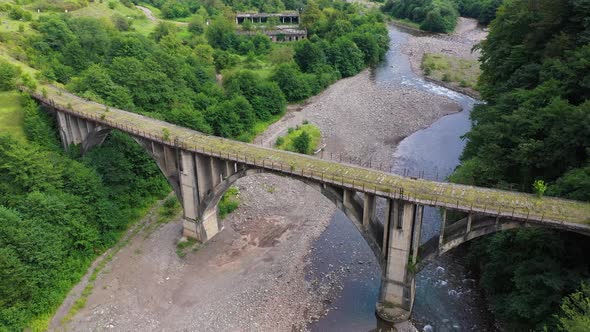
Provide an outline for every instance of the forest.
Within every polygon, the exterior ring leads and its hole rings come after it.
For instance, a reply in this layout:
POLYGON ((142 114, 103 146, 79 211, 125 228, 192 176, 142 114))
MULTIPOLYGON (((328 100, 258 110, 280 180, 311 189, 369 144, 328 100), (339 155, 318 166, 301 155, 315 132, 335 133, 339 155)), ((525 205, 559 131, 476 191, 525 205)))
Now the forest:
POLYGON ((459 16, 470 17, 477 19, 481 24, 488 25, 495 17, 496 11, 503 1, 501 0, 403 0, 387 0, 381 10, 397 19, 406 19, 419 25, 420 29, 427 31, 449 33, 454 30, 459 16))
MULTIPOLYGON (((480 46, 482 74, 479 81, 480 90, 485 103, 477 106, 471 113, 473 128, 464 136, 467 142, 459 167, 451 177, 452 181, 466 184, 530 192, 535 181, 541 180, 548 184, 547 195, 586 201, 590 201, 590 113, 589 90, 590 26, 586 23, 590 13, 590 2, 573 0, 542 0, 534 1, 516 0, 505 2, 490 26, 490 33, 480 46)), ((470 248, 471 262, 481 273, 481 283, 488 296, 493 311, 509 331, 541 330, 586 331, 588 327, 590 266, 586 254, 590 248, 587 238, 573 234, 544 230, 522 230, 502 233, 476 242, 470 248)))
MULTIPOLYGON (((249 36, 237 34, 231 14, 233 10, 254 9, 260 4, 233 3, 182 1, 153 2, 166 17, 183 17, 172 13, 178 5, 198 4, 187 8, 190 19, 187 26, 161 21, 145 32, 145 22, 126 18, 120 14, 99 18, 74 13, 87 8, 126 12, 134 5, 129 0, 99 5, 82 1, 69 3, 74 14, 59 14, 64 8, 43 7, 45 15, 33 15, 34 5, 0 4, 0 12, 8 14, 8 24, 18 24, 14 32, 0 32, 0 39, 14 57, 26 61, 42 73, 33 78, 6 62, 0 60, 0 91, 13 91, 17 83, 34 85, 36 80, 55 82, 86 98, 178 124, 207 133, 248 141, 285 112, 287 103, 301 101, 319 92, 340 78, 353 75, 382 59, 389 44, 383 14, 350 4, 331 2, 296 4, 304 6, 303 23, 309 32, 309 40, 277 44, 272 44, 267 36, 256 34, 249 36)), ((45 329, 51 317, 72 286, 76 284, 96 257, 112 246, 129 226, 141 217, 153 202, 170 192, 170 188, 153 161, 132 139, 122 133, 112 132, 102 145, 80 156, 75 147, 63 153, 53 120, 28 97, 21 97, 24 138, 17 138, 3 133, 0 137, 0 322, 0 330, 45 329)), ((275 9, 292 8, 293 4, 284 4, 279 0, 275 9)))
POLYGON ((334 3, 322 8, 311 0, 302 13, 302 20, 310 35, 309 40, 282 45, 274 44, 264 34, 246 35, 236 34, 234 20, 227 17, 227 6, 215 16, 206 16, 212 23, 207 27, 191 22, 187 31, 181 31, 174 23, 160 22, 148 36, 132 31, 129 26, 94 18, 52 14, 42 16, 30 24, 34 33, 14 37, 22 52, 19 56, 24 57, 35 67, 41 70, 44 79, 64 84, 70 90, 84 97, 124 109, 145 114, 207 133, 249 141, 261 130, 257 124, 276 120, 285 110, 287 102, 297 102, 316 94, 338 79, 356 74, 367 66, 374 65, 382 59, 388 46, 388 38, 382 15, 376 11, 368 12, 352 4, 334 3), (224 85, 218 85, 216 77, 221 72, 224 85))

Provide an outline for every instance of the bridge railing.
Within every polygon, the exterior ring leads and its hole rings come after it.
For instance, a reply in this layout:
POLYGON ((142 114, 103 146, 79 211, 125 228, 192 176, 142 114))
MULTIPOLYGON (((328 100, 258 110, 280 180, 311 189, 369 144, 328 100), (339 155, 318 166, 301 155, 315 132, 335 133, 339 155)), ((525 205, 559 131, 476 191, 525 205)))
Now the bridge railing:
MULTIPOLYGON (((247 154, 229 153, 198 145, 191 141, 177 137, 165 137, 163 133, 156 133, 137 129, 133 123, 125 123, 120 120, 114 121, 101 114, 96 114, 71 110, 38 93, 34 92, 33 97, 63 112, 140 137, 146 138, 169 146, 219 158, 233 161, 297 177, 305 178, 343 188, 356 191, 368 193, 383 197, 402 200, 424 205, 447 208, 469 213, 478 213, 495 216, 511 218, 516 220, 529 221, 531 212, 528 207, 518 206, 506 206, 500 202, 483 203, 475 199, 469 204, 461 203, 458 199, 456 202, 450 201, 442 189, 439 193, 435 190, 425 190, 419 186, 417 188, 422 190, 410 190, 396 184, 396 180, 387 177, 389 173, 385 171, 379 181, 343 174, 337 175, 319 170, 302 166, 298 167, 270 159, 264 158, 249 158, 247 154)), ((536 221, 564 224, 566 221, 546 220, 544 211, 540 217, 532 218, 536 221)), ((268 148, 258 146, 259 150, 268 148)), ((412 179, 419 181, 416 177, 412 179)), ((290 152, 280 151, 284 153, 290 152)))

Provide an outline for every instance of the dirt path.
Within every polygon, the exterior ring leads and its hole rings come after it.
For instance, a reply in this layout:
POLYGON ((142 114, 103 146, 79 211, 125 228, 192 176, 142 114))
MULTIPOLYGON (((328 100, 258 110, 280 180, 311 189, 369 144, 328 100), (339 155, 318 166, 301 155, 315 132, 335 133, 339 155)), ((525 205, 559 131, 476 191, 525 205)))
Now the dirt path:
POLYGON ((184 26, 189 24, 185 22, 172 21, 170 20, 165 20, 157 18, 149 8, 142 6, 137 5, 134 7, 136 7, 141 10, 148 19, 149 20, 155 22, 157 21, 168 22, 172 23, 178 26, 184 26))
POLYGON ((50 330, 60 330, 63 328, 62 321, 67 316, 75 302, 81 297, 84 290, 91 282, 90 278, 99 265, 106 263, 111 255, 116 254, 128 241, 133 241, 139 232, 147 234, 154 229, 150 226, 157 222, 158 218, 158 210, 162 205, 165 200, 160 200, 153 205, 145 216, 128 230, 114 246, 108 250, 95 260, 81 280, 69 293, 60 306, 52 319, 50 323, 50 330))
POLYGON ((322 296, 313 292, 304 277, 305 258, 312 240, 323 231, 332 216, 324 212, 333 210, 332 204, 318 192, 297 181, 270 175, 257 175, 239 180, 241 207, 225 220, 226 229, 196 252, 192 252, 182 259, 175 253, 175 245, 181 235, 182 227, 180 219, 164 225, 147 237, 141 232, 124 248, 120 251, 96 281, 94 290, 86 305, 66 328, 72 331, 92 331, 109 329, 119 331, 292 331, 303 330, 309 316, 319 316, 322 309, 322 296))
POLYGON ((158 19, 154 16, 152 12, 149 8, 137 5, 136 6, 137 8, 141 10, 150 21, 157 21, 158 19))

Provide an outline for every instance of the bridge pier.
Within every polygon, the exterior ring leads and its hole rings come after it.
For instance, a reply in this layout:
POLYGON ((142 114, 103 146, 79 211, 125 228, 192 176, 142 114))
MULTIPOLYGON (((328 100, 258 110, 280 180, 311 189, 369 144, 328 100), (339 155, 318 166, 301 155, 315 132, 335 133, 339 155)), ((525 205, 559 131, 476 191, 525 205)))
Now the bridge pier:
POLYGON ((57 122, 61 139, 65 150, 69 150, 70 145, 76 145, 80 144, 81 148, 80 152, 83 154, 93 146, 102 144, 108 134, 110 133, 111 129, 90 121, 76 117, 60 111, 56 112, 57 122))
POLYGON ((409 319, 415 298, 415 286, 416 260, 418 252, 423 214, 423 206, 397 200, 389 200, 387 204, 383 246, 382 251, 385 257, 385 266, 383 271, 380 295, 376 310, 378 315, 384 320, 392 322, 401 322, 409 319))

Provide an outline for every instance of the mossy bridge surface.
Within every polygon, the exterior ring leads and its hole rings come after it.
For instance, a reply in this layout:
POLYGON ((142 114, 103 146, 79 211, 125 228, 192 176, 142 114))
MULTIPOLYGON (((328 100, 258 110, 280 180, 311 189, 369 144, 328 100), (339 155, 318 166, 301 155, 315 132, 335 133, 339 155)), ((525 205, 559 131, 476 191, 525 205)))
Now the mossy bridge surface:
POLYGON ((100 144, 113 128, 129 134, 148 151, 173 187, 182 204, 184 213, 184 234, 205 242, 224 227, 217 217, 217 203, 227 188, 239 178, 253 173, 268 172, 298 179, 314 187, 335 203, 356 225, 375 253, 383 268, 381 295, 376 309, 382 318, 395 321, 408 319, 413 305, 415 290, 415 274, 425 261, 476 237, 511 228, 535 226, 560 229, 590 235, 590 203, 546 197, 540 198, 530 194, 455 184, 401 176, 376 169, 269 148, 208 135, 186 128, 84 99, 52 85, 42 85, 30 94, 56 115, 61 137, 65 148, 78 143, 83 153, 96 144, 100 144), (425 206, 441 208, 443 217, 440 236, 420 246, 420 237, 423 214, 425 206), (384 221, 375 217, 375 203, 379 199, 385 206, 384 221), (447 225, 447 211, 454 211, 464 218, 458 222, 447 225))

